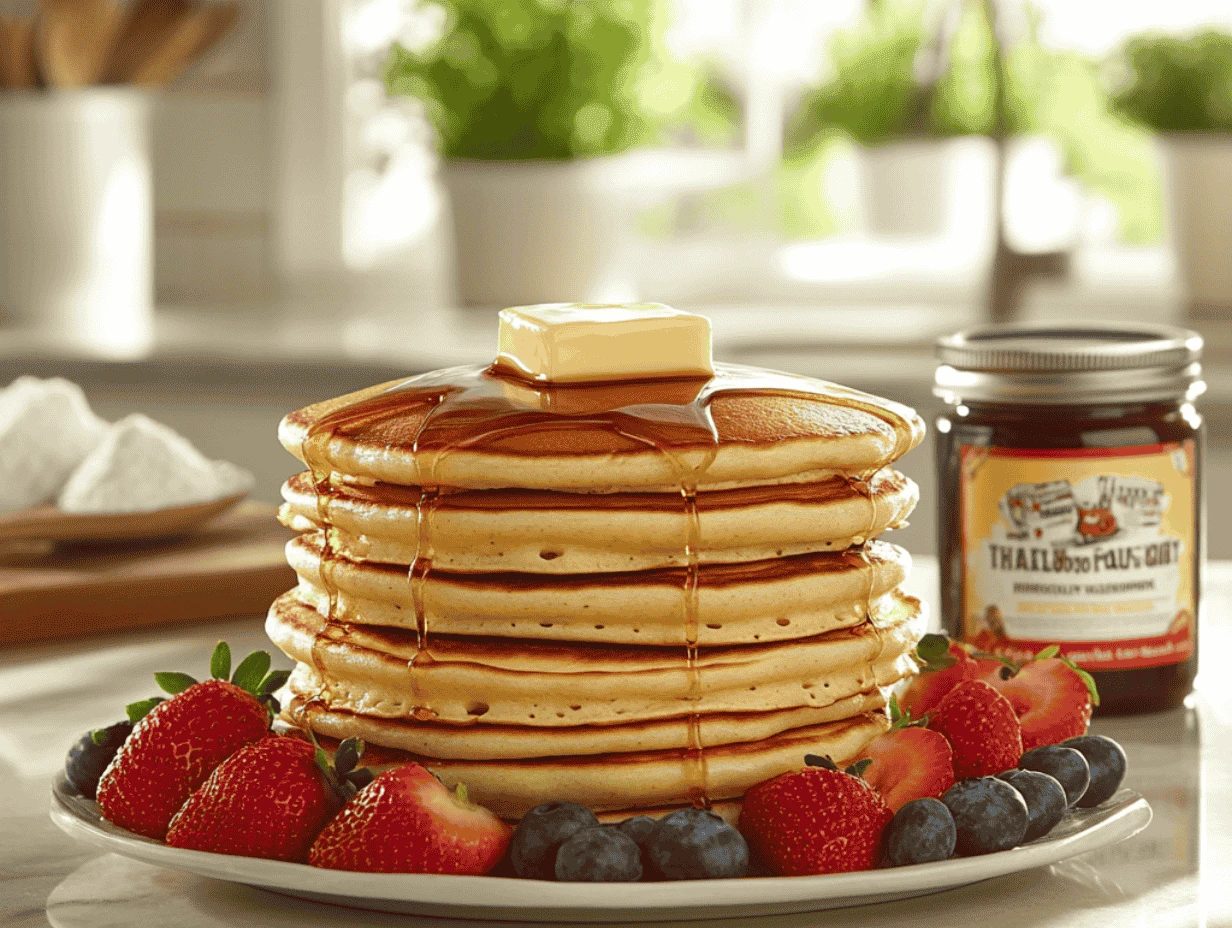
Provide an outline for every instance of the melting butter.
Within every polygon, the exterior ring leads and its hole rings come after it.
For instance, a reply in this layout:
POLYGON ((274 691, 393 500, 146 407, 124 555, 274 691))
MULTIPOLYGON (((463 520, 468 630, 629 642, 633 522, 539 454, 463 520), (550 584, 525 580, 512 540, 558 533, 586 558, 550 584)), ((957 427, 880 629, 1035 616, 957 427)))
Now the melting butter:
POLYGON ((706 376, 713 374, 710 321, 705 316, 683 312, 659 303, 609 304, 554 303, 510 308, 500 311, 497 364, 535 382, 559 383, 706 376))

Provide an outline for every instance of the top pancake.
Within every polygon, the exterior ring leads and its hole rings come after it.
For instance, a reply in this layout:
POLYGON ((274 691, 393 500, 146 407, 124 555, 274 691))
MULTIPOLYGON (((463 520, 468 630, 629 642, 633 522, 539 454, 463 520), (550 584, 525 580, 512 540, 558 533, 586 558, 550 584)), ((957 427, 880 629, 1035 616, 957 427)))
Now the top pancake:
POLYGON ((872 474, 921 442, 924 423, 913 410, 891 401, 818 380, 734 365, 718 365, 711 380, 671 380, 562 386, 534 384, 475 367, 445 369, 315 404, 286 416, 278 433, 285 447, 316 471, 409 486, 446 486, 478 489, 519 488, 601 493, 628 490, 678 492, 683 484, 719 488, 814 480, 829 474, 872 474))

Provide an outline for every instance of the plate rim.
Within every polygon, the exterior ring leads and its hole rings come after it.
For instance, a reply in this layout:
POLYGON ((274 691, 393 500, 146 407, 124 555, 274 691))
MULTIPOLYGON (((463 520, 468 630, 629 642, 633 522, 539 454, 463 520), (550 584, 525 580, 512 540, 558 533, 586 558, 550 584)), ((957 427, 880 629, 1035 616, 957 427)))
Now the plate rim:
POLYGON ((350 900, 417 903, 426 906, 502 910, 588 910, 614 913, 652 909, 661 911, 807 903, 952 888, 1046 865, 1121 842, 1143 831, 1154 815, 1146 798, 1126 788, 1117 793, 1123 804, 1102 821, 1063 837, 988 855, 854 873, 620 884, 621 892, 596 893, 596 887, 613 884, 563 883, 506 877, 441 874, 384 874, 325 870, 300 863, 267 860, 176 848, 116 828, 94 813, 92 820, 79 807, 92 802, 70 792, 62 772, 53 785, 50 818, 67 835, 97 848, 146 863, 186 871, 202 876, 294 894, 305 893, 350 900), (322 875, 345 879, 345 888, 322 885, 322 875), (681 887, 705 887, 707 900, 700 901, 681 887))

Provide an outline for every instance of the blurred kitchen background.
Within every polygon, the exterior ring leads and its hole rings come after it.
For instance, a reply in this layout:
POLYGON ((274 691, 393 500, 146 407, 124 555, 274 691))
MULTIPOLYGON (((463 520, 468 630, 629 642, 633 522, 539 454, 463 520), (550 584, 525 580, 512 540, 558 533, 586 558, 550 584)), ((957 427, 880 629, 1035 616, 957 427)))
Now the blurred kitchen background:
MULTIPOLYGON (((257 498, 276 502, 280 482, 297 468, 274 439, 279 417, 310 401, 437 366, 490 360, 499 306, 536 301, 647 298, 710 314, 718 357, 821 376, 898 398, 931 415, 932 339, 981 320, 1160 321, 1189 325, 1207 338, 1211 555, 1230 558, 1232 448, 1232 5, 1225 0, 474 0, 128 0, 0 0, 0 385, 23 373, 75 379, 105 418, 140 410, 177 428, 211 457, 232 459, 257 474, 257 498)), ((932 452, 926 445, 903 462, 925 496, 901 542, 920 554, 936 550, 932 452)))

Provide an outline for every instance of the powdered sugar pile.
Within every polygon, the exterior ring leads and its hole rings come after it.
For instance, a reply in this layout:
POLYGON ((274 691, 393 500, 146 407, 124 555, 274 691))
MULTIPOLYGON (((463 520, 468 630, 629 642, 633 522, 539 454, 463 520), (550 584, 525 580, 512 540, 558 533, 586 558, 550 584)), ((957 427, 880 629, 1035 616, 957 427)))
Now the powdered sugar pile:
POLYGON ((60 509, 73 513, 111 513, 142 512, 213 501, 251 490, 253 475, 233 464, 206 459, 191 443, 168 427, 137 413, 110 425, 93 414, 79 387, 65 380, 22 377, 0 392, 0 511, 9 511, 56 500, 60 509))
POLYGON ((208 460, 187 440, 169 428, 141 414, 133 414, 112 425, 103 440, 83 461, 59 494, 58 506, 66 512, 87 513, 139 512, 212 501, 248 491, 253 483, 252 475, 232 463, 208 460))
POLYGON ((22 376, 0 392, 0 511, 9 511, 39 504, 53 498, 89 453, 103 441, 108 425, 92 412, 80 388, 68 381, 58 378, 43 380, 22 376))

